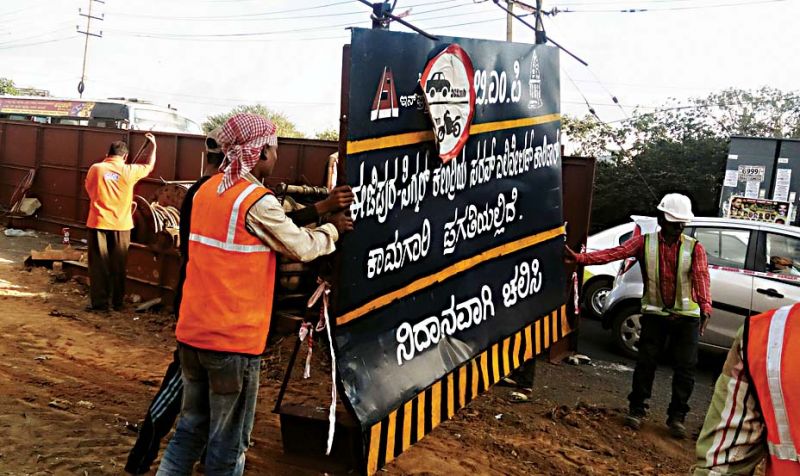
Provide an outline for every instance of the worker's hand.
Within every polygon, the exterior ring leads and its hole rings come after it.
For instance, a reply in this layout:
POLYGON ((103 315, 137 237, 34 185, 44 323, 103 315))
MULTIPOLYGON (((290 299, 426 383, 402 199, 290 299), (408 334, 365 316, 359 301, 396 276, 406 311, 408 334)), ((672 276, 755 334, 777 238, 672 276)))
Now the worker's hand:
POLYGON ((711 315, 705 312, 701 312, 701 318, 699 332, 699 336, 703 336, 707 327, 709 322, 710 322, 711 315))
POLYGON ((571 265, 576 264, 578 255, 567 245, 565 243, 564 247, 563 258, 564 263, 571 265))
POLYGON ((152 133, 148 132, 145 135, 145 137, 150 143, 154 145, 156 144, 156 140, 154 135, 152 133))
POLYGON ((352 217, 346 216, 344 212, 339 212, 328 217, 326 221, 334 225, 340 235, 353 230, 353 222, 352 217))
POLYGON ((347 209, 354 201, 354 195, 350 186, 348 185, 343 185, 334 188, 326 199, 316 203, 315 205, 319 214, 321 215, 338 212, 347 209))

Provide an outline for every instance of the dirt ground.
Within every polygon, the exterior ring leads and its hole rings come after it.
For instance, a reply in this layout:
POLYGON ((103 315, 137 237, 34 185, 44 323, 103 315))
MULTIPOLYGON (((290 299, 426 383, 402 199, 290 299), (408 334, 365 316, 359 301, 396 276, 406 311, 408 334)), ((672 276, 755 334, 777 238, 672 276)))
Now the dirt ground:
MULTIPOLYGON (((25 270, 21 263, 29 248, 41 248, 48 239, 0 237, 0 443, 0 474, 121 474, 137 425, 157 389, 174 347, 173 322, 169 315, 113 312, 106 315, 83 312, 87 301, 85 286, 72 281, 58 284, 47 269, 25 270)), ((389 474, 511 474, 578 475, 597 474, 652 475, 687 474, 693 462, 693 440, 677 441, 669 438, 659 415, 636 433, 621 426, 625 389, 619 388, 618 368, 538 364, 535 397, 529 403, 509 403, 509 388, 493 388, 382 470, 389 474)), ((283 454, 278 417, 271 412, 294 337, 290 337, 277 344, 265 360, 252 448, 248 453, 247 474, 307 474, 336 473, 324 460, 311 461, 306 457, 283 454)), ((691 431, 699 426, 700 414, 689 420, 691 431)))

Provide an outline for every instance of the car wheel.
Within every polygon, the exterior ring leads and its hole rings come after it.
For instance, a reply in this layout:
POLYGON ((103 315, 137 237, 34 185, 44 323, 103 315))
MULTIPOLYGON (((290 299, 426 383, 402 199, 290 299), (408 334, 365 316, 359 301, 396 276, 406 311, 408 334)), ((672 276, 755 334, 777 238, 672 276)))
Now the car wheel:
POLYGON ((622 307, 618 310, 614 319, 612 328, 616 345, 621 352, 628 357, 635 358, 638 356, 638 345, 641 334, 641 307, 635 303, 631 303, 622 307))
POLYGON ((599 319, 603 313, 603 306, 606 298, 612 288, 613 282, 601 279, 593 281, 583 289, 582 304, 583 308, 588 316, 599 319))

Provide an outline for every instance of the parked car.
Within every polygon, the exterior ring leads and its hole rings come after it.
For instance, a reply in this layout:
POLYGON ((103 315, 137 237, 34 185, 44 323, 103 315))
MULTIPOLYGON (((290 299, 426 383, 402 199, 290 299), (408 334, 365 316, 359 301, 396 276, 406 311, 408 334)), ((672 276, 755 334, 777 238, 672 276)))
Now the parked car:
MULTIPOLYGON (((697 218, 688 224, 684 233, 697 239, 707 252, 711 282, 712 306, 712 318, 704 335, 700 339, 701 347, 723 351, 729 349, 737 331, 746 317, 800 301, 800 227, 721 218, 697 218)), ((603 327, 612 330, 615 343, 625 355, 636 356, 641 328, 641 299, 643 292, 641 269, 637 263, 617 278, 612 289, 605 298, 602 319, 603 327)))
MULTIPOLYGON (((585 266, 584 271, 584 282, 581 294, 581 307, 585 315, 600 319, 603 313, 603 305, 607 294, 611 291, 616 277, 619 273, 622 264, 621 260, 601 265, 585 266)), ((622 244, 636 234, 654 231, 657 227, 655 219, 650 217, 632 216, 632 221, 608 229, 588 237, 587 242, 587 251, 590 252, 615 247, 622 244), (640 231, 635 231, 638 225, 640 231)))

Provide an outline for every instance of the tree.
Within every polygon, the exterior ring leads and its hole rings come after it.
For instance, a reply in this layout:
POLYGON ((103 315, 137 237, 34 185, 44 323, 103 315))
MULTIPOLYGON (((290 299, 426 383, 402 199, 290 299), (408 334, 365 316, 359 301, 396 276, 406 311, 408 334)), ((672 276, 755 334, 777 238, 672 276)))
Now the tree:
POLYGON ((339 130, 333 127, 331 127, 324 130, 317 132, 315 136, 316 139, 324 140, 337 141, 339 140, 339 130))
POLYGON ((6 78, 0 78, 0 94, 7 95, 19 95, 19 91, 16 87, 13 80, 6 78))
POLYGON ((693 199, 695 214, 702 216, 717 216, 718 203, 724 172, 730 135, 743 135, 765 137, 800 136, 800 94, 783 92, 772 88, 764 88, 753 91, 730 89, 712 94, 705 98, 693 99, 684 105, 669 104, 652 112, 635 111, 629 119, 613 125, 600 122, 596 117, 564 118, 563 128, 576 154, 603 158, 597 166, 592 215, 593 229, 597 230, 629 220, 631 214, 653 214, 655 205, 662 195, 669 192, 685 193, 693 199))
POLYGON ((202 125, 203 130, 207 133, 217 127, 221 126, 232 116, 239 113, 251 113, 261 115, 273 121, 277 127, 277 132, 279 137, 301 138, 305 137, 304 133, 300 131, 294 123, 283 112, 274 111, 263 105, 258 104, 252 105, 240 105, 235 107, 226 113, 209 116, 202 125))

